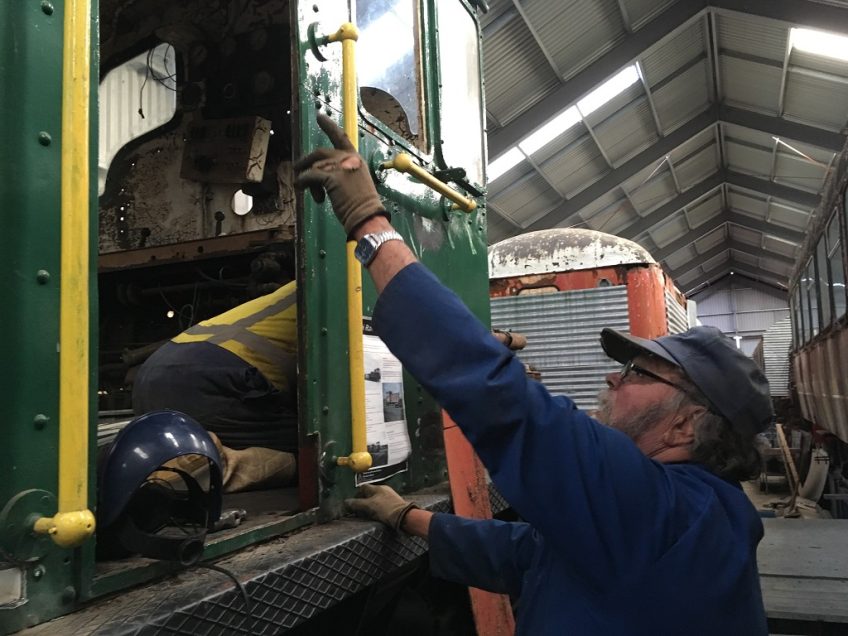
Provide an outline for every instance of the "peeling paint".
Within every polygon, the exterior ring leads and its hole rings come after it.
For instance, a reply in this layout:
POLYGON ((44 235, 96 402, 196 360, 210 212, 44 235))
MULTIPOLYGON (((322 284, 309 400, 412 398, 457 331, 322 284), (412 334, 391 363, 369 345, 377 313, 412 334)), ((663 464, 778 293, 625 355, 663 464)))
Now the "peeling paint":
POLYGON ((524 234, 502 241, 489 248, 489 272, 492 279, 560 271, 573 271, 630 264, 652 264, 656 262, 649 252, 635 242, 612 235, 592 230, 568 228, 554 228, 524 234))

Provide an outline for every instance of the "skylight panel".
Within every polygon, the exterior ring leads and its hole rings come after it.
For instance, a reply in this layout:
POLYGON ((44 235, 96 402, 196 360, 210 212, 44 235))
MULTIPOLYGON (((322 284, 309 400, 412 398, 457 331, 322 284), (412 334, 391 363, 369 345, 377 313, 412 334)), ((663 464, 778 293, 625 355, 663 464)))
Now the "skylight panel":
POLYGON ((488 164, 487 175, 489 183, 493 181, 505 173, 524 159, 525 156, 518 147, 513 147, 494 161, 488 164))
POLYGON ((848 62, 848 37, 833 33, 803 28, 790 28, 790 47, 796 48, 800 51, 848 62))
POLYGON ((610 101, 639 80, 639 73, 635 64, 625 68, 613 77, 602 84, 577 103, 579 110, 584 118, 601 107, 610 101))
POLYGON ((555 139, 564 132, 580 121, 581 117, 576 107, 572 106, 559 114, 527 137, 518 144, 519 148, 527 155, 531 155, 544 146, 555 139))

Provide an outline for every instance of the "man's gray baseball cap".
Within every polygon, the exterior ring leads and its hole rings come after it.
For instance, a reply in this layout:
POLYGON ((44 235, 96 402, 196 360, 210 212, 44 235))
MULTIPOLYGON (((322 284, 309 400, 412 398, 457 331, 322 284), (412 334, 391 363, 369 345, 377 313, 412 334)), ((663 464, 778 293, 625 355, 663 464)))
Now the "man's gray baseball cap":
POLYGON ((681 368, 689 379, 707 399, 712 410, 726 418, 742 434, 754 434, 762 431, 773 421, 774 415, 768 382, 763 373, 753 360, 736 347, 734 342, 715 327, 697 326, 683 333, 661 337, 651 340, 625 334, 609 328, 602 329, 601 344, 608 356, 623 364, 640 355, 648 354, 656 356, 681 368))

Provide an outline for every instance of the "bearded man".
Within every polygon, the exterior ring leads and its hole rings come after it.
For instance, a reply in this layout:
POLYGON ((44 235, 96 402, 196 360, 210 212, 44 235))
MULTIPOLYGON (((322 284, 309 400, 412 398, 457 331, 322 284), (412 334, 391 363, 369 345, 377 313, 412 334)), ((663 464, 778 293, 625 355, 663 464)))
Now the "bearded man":
POLYGON ((296 164, 299 185, 321 200, 326 192, 349 238, 359 241, 358 251, 380 294, 373 313, 376 333, 458 424, 488 469, 495 486, 527 523, 475 520, 420 510, 386 486, 366 486, 348 506, 395 529, 429 539, 431 573, 446 579, 518 598, 517 633, 530 635, 713 634, 768 634, 756 562, 756 547, 763 534, 762 522, 738 483, 758 470, 754 439, 774 418, 766 379, 756 365, 716 328, 698 326, 684 333, 647 340, 604 329, 600 341, 607 354, 624 365, 620 372, 608 374, 598 419, 578 409, 568 397, 550 395, 543 385, 526 378, 522 363, 479 323, 461 301, 422 266, 392 227, 366 166, 340 129, 323 114, 318 122, 335 147, 319 149, 296 164), (440 338, 421 338, 419 334, 436 332, 440 338))

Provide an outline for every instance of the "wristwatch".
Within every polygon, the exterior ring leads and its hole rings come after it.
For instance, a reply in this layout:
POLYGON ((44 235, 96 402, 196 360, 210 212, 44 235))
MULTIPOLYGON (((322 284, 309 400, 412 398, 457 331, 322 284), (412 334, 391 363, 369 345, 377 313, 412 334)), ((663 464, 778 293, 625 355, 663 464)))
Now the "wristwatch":
POLYGON ((365 234, 357 243, 354 253, 356 258, 362 265, 366 267, 373 261, 379 249, 386 241, 397 240, 403 241, 403 237, 397 231, 391 230, 382 232, 365 234))

